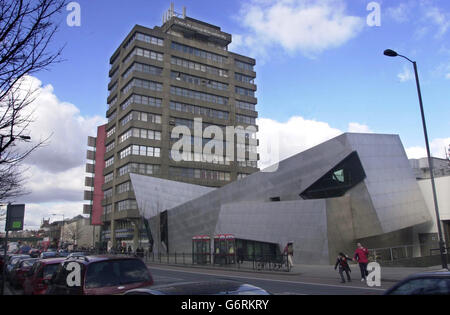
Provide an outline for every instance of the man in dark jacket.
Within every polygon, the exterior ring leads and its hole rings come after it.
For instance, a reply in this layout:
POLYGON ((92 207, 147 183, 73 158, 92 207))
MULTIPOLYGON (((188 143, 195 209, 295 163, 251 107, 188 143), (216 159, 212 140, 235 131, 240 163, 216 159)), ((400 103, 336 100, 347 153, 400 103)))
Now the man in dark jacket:
POLYGON ((334 269, 336 270, 339 265, 339 273, 341 277, 341 283, 345 283, 346 282, 344 276, 343 277, 343 272, 345 271, 347 278, 348 282, 351 282, 351 279, 350 274, 351 270, 347 261, 352 259, 348 257, 348 256, 341 252, 337 258, 337 260, 334 269))

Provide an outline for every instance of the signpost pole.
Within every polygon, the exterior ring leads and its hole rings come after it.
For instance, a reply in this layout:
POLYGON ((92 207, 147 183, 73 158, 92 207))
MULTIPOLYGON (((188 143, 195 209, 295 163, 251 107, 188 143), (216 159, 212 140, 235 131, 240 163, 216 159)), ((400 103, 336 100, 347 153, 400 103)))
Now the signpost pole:
POLYGON ((4 289, 6 272, 6 261, 7 253, 8 235, 8 229, 6 229, 6 224, 5 227, 5 231, 4 248, 4 256, 3 261, 4 261, 2 269, 2 278, 1 291, 1 295, 4 295, 4 289))

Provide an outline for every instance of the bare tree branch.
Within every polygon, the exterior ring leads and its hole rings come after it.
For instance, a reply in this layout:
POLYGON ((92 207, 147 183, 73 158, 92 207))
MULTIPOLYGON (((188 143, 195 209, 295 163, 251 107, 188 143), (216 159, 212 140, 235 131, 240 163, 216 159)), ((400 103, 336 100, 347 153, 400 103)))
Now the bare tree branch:
POLYGON ((52 64, 59 62, 63 47, 54 51, 49 47, 58 29, 55 19, 66 4, 66 0, 0 0, 0 201, 8 200, 22 195, 26 193, 22 188, 24 183, 23 170, 20 166, 21 162, 35 150, 46 144, 47 139, 40 139, 27 148, 17 146, 18 141, 27 141, 31 138, 27 131, 29 126, 33 121, 33 111, 29 108, 37 96, 36 89, 25 86, 26 76, 48 68, 52 64))

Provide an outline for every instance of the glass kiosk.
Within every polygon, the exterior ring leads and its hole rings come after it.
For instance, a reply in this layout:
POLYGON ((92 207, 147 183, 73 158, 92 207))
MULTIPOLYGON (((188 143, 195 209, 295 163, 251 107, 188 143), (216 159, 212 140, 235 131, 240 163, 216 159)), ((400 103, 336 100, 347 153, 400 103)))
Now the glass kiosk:
POLYGON ((209 236, 205 235, 201 235, 197 236, 192 237, 192 260, 193 264, 210 264, 211 262, 211 239, 209 236))
POLYGON ((222 265, 229 264, 235 264, 235 236, 231 234, 219 234, 214 237, 214 264, 218 264, 222 265))

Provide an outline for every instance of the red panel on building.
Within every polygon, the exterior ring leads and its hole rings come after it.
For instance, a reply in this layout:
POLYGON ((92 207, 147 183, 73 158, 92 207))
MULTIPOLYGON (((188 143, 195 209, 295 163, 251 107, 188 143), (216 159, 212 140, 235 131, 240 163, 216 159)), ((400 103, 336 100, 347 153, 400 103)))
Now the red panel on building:
POLYGON ((102 189, 102 185, 104 184, 104 177, 103 173, 105 166, 104 155, 105 157, 106 125, 98 126, 96 144, 95 163, 94 186, 93 200, 91 218, 91 225, 101 225, 102 221, 101 217, 103 212, 102 201, 104 197, 102 189))

